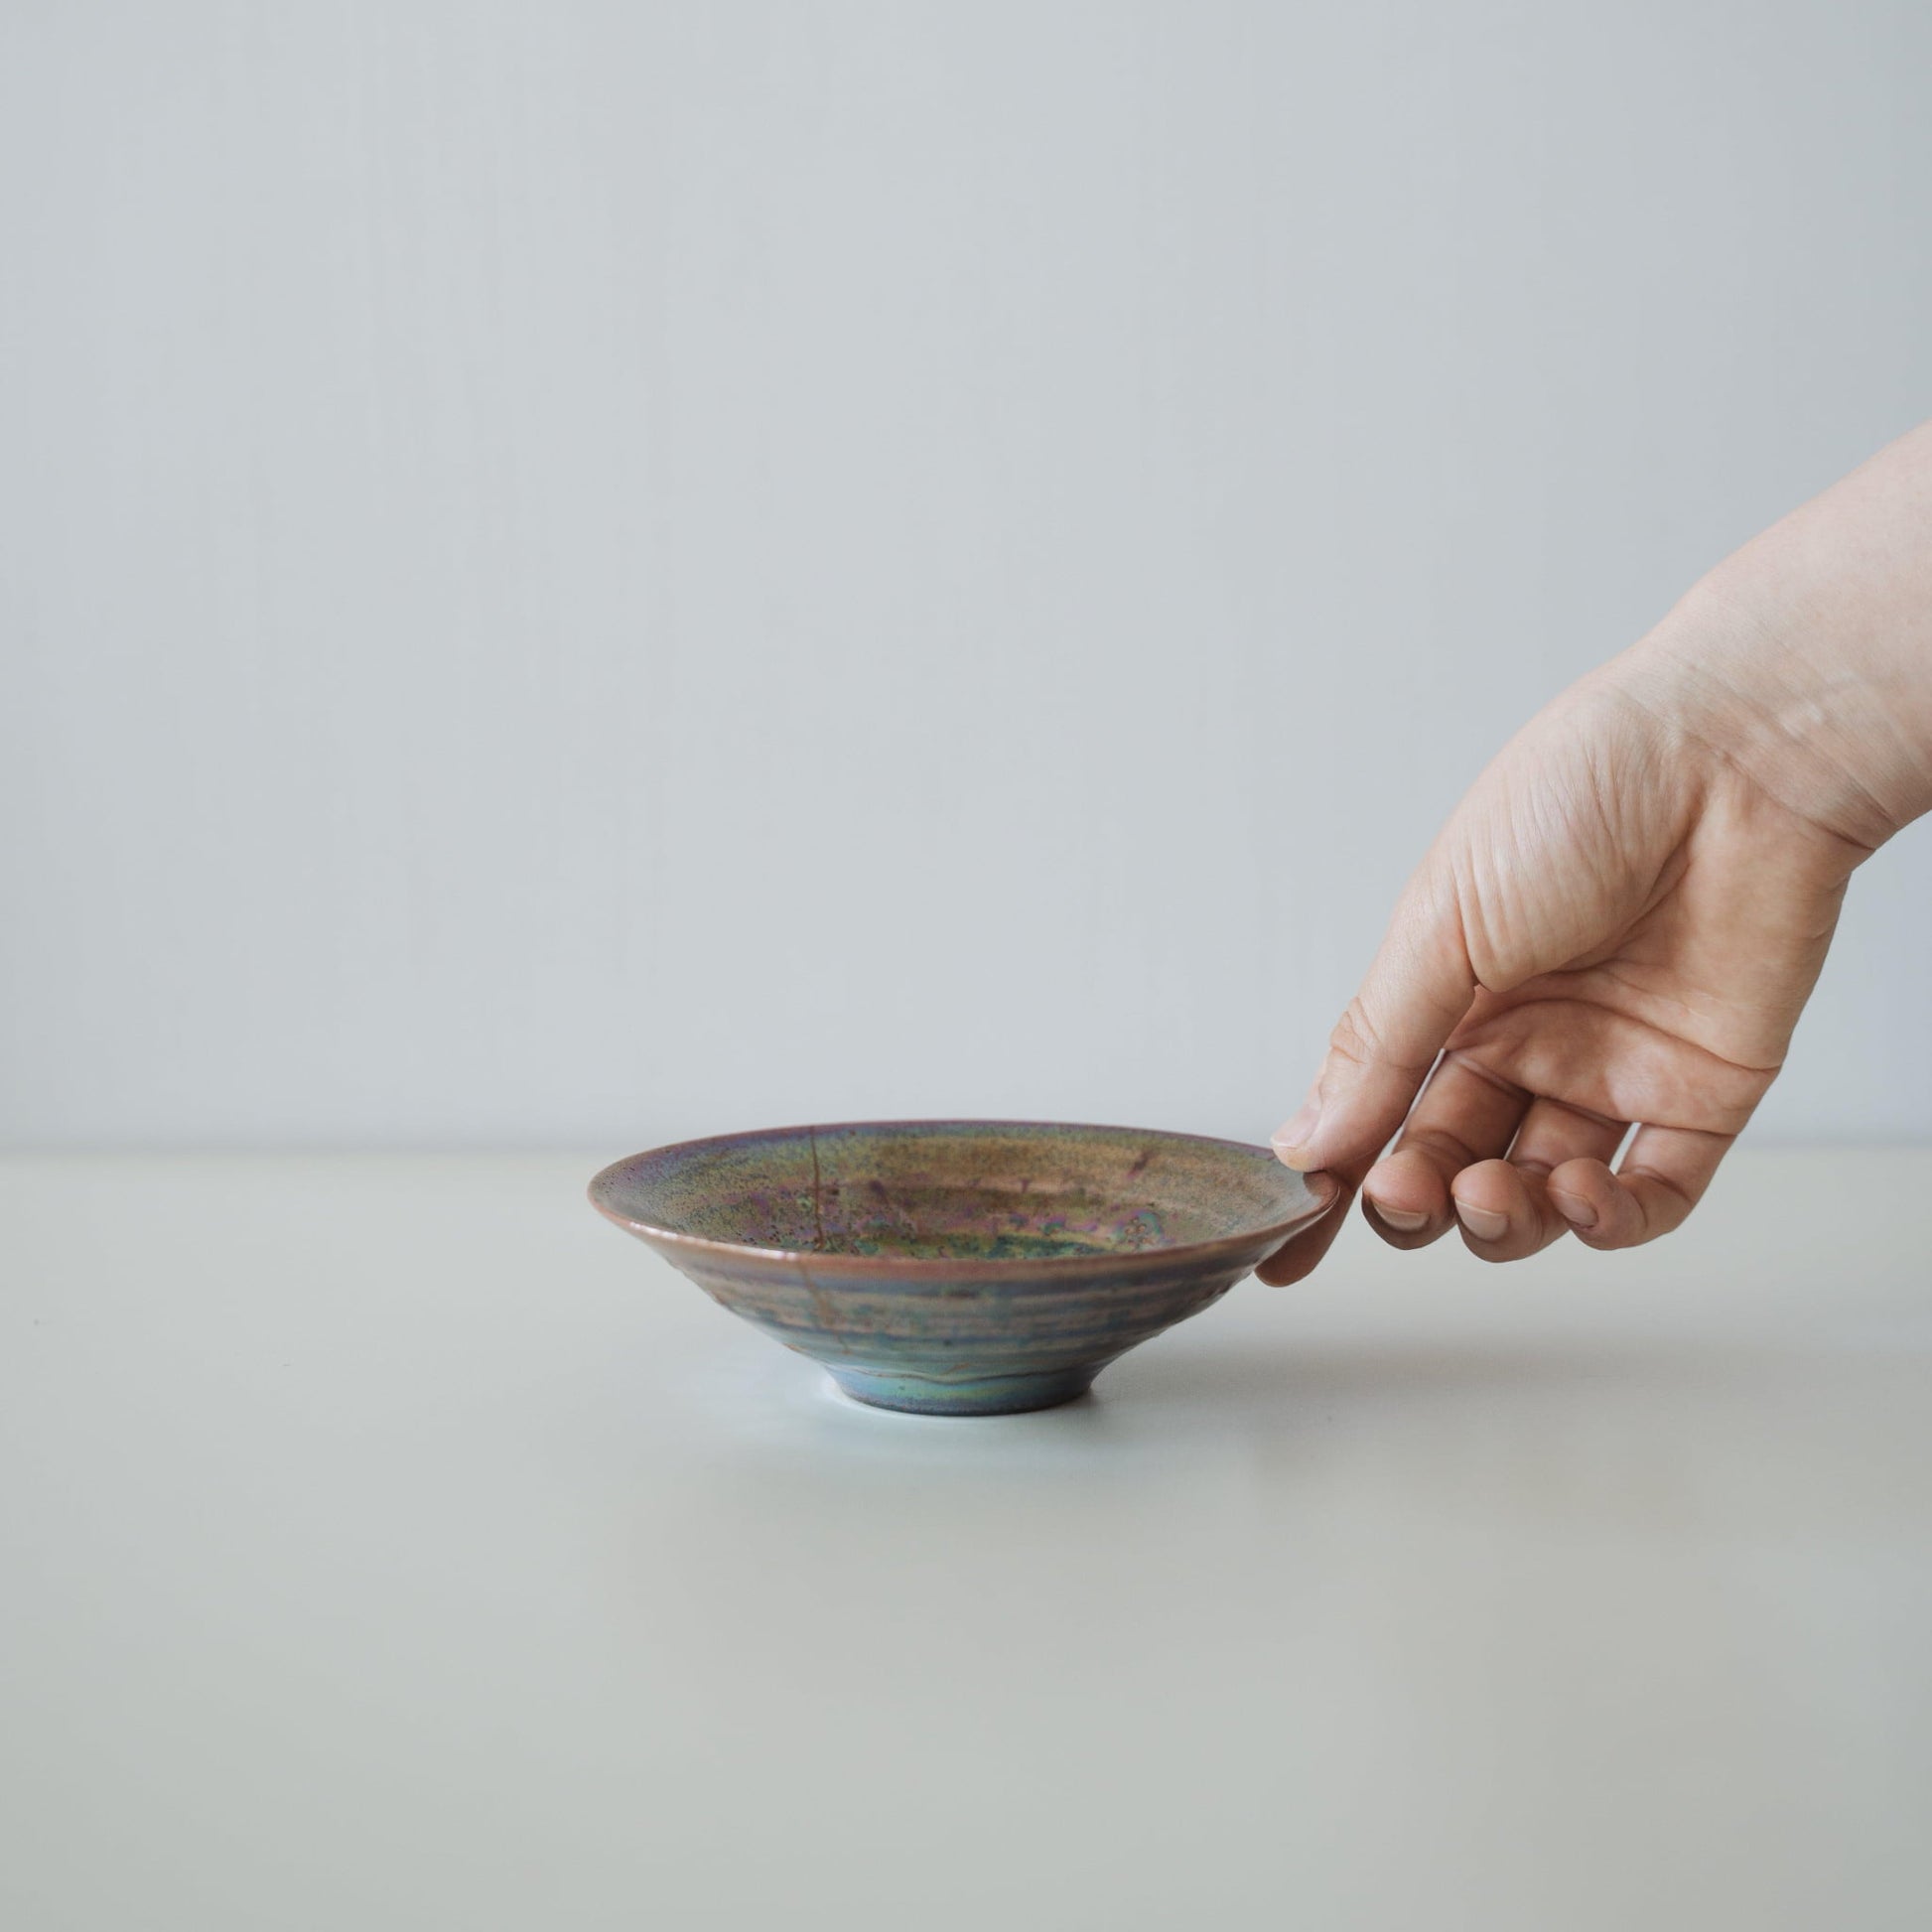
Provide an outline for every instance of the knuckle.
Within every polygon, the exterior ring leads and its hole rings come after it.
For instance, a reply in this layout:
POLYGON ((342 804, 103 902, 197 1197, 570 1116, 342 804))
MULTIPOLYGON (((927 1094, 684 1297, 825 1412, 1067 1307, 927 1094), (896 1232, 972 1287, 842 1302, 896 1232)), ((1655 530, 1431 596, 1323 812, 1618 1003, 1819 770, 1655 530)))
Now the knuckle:
POLYGON ((1380 1035, 1361 997, 1357 995, 1351 1000, 1331 1032, 1329 1045, 1331 1054, 1359 1067, 1367 1066, 1382 1057, 1380 1035))
POLYGON ((1650 1167, 1632 1167, 1624 1170, 1624 1178, 1646 1182, 1649 1199, 1638 1197, 1647 1222, 1657 1222, 1659 1232, 1679 1224, 1693 1211, 1697 1198, 1679 1182, 1668 1174, 1650 1167))
POLYGON ((1480 1158, 1468 1144, 1447 1128, 1427 1125, 1412 1128, 1405 1134, 1403 1151, 1414 1151, 1432 1166, 1452 1175, 1478 1164, 1480 1158))

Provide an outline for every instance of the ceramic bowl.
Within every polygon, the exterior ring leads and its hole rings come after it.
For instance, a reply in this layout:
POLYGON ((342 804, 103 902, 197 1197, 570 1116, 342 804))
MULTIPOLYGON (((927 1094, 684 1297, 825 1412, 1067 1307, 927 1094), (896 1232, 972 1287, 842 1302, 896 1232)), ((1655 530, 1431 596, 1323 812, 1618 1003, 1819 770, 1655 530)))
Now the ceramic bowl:
POLYGON ((1212 1303, 1329 1202, 1264 1148, 1189 1135, 1110 1127, 1019 1122, 933 1121, 809 1126, 708 1138, 637 1155, 607 1168, 590 1184, 591 1201, 607 1217, 655 1248, 723 1306, 825 1367, 846 1394, 878 1407, 940 1415, 988 1415, 1048 1407, 1081 1395, 1108 1361, 1212 1303))

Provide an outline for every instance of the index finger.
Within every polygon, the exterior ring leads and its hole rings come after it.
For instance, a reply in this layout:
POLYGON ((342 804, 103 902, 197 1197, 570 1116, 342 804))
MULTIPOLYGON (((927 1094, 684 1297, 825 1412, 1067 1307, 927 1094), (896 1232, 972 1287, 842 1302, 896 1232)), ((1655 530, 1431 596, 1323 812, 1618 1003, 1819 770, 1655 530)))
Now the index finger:
POLYGON ((1476 982, 1449 887, 1431 864, 1410 884, 1359 990, 1333 1031, 1324 1062, 1307 1105, 1273 1137, 1277 1152, 1289 1167, 1336 1173, 1354 1187, 1401 1125, 1451 1033, 1471 1008, 1476 982))

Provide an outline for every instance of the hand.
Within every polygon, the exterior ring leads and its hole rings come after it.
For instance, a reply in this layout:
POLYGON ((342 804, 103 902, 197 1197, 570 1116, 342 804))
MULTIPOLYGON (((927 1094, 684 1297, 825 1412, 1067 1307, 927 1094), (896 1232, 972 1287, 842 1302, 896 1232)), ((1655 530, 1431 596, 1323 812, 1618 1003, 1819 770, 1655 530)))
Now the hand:
MULTIPOLYGON (((1926 512, 1932 438, 1922 431, 1736 558, 1677 609, 1653 636, 1566 693, 1512 742, 1469 791, 1405 891, 1371 971, 1338 1025, 1308 1104, 1275 1138, 1284 1161, 1363 1187, 1366 1217, 1393 1246, 1421 1247, 1457 1222, 1470 1250, 1493 1261, 1530 1256, 1569 1229, 1594 1248, 1626 1248, 1675 1228, 1690 1212, 1775 1075, 1823 962, 1853 868, 1932 797, 1932 523, 1926 512), (1871 558, 1870 472, 1889 462, 1905 474, 1906 515, 1893 554, 1871 558), (1836 586, 1837 637, 1820 642, 1818 599, 1836 586), (1848 553, 1828 525, 1850 516, 1867 541, 1848 553), (1884 622, 1887 592, 1909 617, 1884 622)), ((1273 1284, 1297 1280, 1315 1265, 1342 1218, 1334 1213, 1257 1271, 1273 1284)))

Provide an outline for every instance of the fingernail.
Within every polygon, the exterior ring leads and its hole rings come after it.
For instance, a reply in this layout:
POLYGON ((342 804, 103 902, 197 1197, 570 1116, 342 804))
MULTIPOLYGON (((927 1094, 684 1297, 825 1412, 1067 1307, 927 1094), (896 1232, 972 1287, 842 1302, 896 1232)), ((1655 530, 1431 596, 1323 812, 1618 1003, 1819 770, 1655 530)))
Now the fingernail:
POLYGON ((1551 1198, 1570 1224, 1578 1228, 1587 1230, 1594 1227, 1598 1218, 1595 1208, 1584 1197, 1553 1188, 1548 1189, 1551 1198))
POLYGON ((1467 1204, 1457 1198, 1455 1205, 1456 1212, 1463 1226, 1478 1239, 1494 1241, 1504 1235, 1508 1227, 1507 1217, 1501 1213, 1467 1204))
POLYGON ((1320 1110, 1318 1102, 1311 1101, 1305 1105, 1272 1136, 1272 1146, 1294 1166, 1293 1155, 1308 1148, 1318 1122, 1320 1110))
POLYGON ((1426 1212, 1399 1209, 1371 1199, 1370 1204, 1377 1218, 1391 1228, 1400 1232, 1418 1231, 1427 1225, 1429 1217, 1426 1212))

